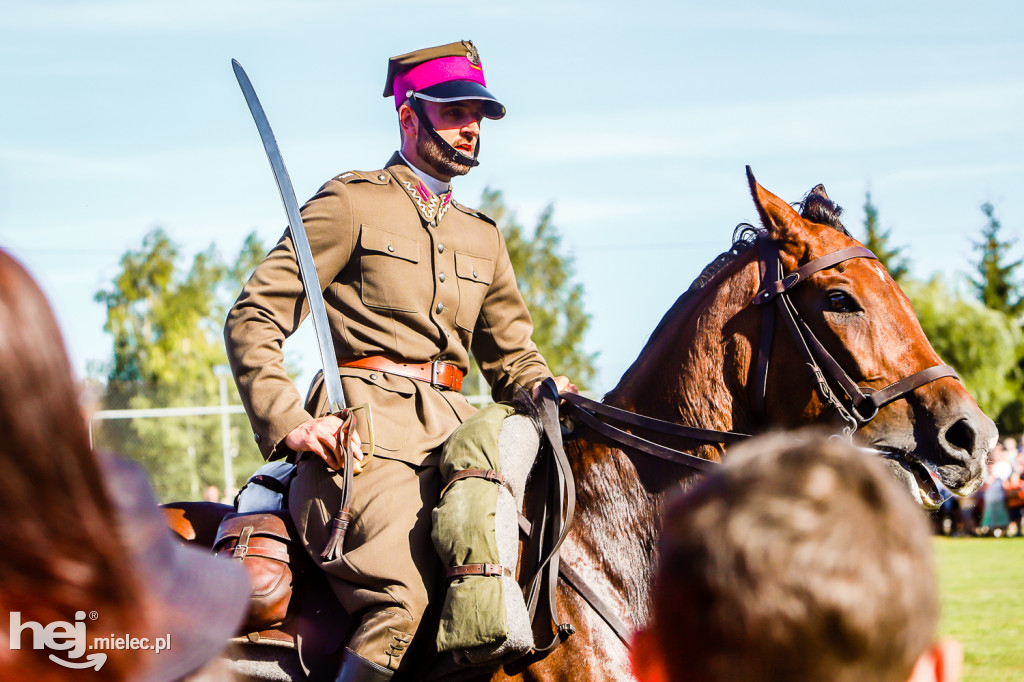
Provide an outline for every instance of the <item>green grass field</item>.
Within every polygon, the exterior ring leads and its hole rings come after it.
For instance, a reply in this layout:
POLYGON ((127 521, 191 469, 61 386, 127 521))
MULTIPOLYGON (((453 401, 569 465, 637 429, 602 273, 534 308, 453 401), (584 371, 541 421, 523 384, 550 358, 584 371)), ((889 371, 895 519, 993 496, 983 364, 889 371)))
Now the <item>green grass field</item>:
POLYGON ((942 612, 940 630, 942 635, 951 635, 963 644, 965 651, 964 682, 1001 682, 1024 681, 1024 538, 938 538, 934 541, 939 574, 942 612))

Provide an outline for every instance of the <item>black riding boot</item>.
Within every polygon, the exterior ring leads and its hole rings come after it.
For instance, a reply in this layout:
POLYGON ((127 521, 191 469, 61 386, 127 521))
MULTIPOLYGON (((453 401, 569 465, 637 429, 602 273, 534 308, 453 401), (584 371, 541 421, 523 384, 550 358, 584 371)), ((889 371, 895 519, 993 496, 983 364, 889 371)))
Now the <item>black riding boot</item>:
POLYGON ((383 667, 364 658, 346 648, 336 682, 387 682, 393 677, 393 671, 383 667))

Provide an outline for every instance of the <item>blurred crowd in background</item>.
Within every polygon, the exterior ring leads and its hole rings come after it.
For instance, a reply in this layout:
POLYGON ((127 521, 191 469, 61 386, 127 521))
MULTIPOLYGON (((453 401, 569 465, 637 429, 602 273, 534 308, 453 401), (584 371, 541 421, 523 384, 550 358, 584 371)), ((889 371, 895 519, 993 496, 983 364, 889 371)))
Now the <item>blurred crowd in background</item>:
POLYGON ((985 480, 982 486, 971 495, 963 497, 950 496, 933 516, 936 532, 943 535, 954 536, 1022 537, 1021 519, 1024 508, 1024 487, 1021 482, 1024 471, 1024 443, 1008 436, 997 444, 989 459, 985 480))

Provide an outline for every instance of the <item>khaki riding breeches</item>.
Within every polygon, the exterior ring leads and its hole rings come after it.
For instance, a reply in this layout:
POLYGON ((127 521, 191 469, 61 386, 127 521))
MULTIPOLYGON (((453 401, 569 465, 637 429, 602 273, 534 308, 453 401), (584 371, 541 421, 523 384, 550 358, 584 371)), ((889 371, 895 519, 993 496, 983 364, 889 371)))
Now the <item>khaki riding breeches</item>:
POLYGON ((342 557, 323 563, 319 556, 327 542, 340 501, 342 476, 330 470, 317 456, 306 456, 300 462, 289 492, 291 513, 299 534, 314 560, 326 571, 329 583, 345 610, 361 619, 347 647, 366 659, 391 669, 398 669, 427 608, 430 586, 434 585, 439 563, 431 538, 431 512, 439 497, 440 475, 436 466, 416 466, 402 461, 373 457, 355 479, 351 501, 352 519, 345 538, 342 557))

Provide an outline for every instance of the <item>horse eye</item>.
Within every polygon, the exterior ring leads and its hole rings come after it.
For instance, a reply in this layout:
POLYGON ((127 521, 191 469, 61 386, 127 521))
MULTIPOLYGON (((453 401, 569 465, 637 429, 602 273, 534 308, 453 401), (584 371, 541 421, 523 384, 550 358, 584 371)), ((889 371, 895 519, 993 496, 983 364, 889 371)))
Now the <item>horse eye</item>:
POLYGON ((860 307, 856 303, 852 297, 843 291, 832 291, 828 293, 828 297, 831 311, 839 313, 851 313, 859 311, 860 307))

